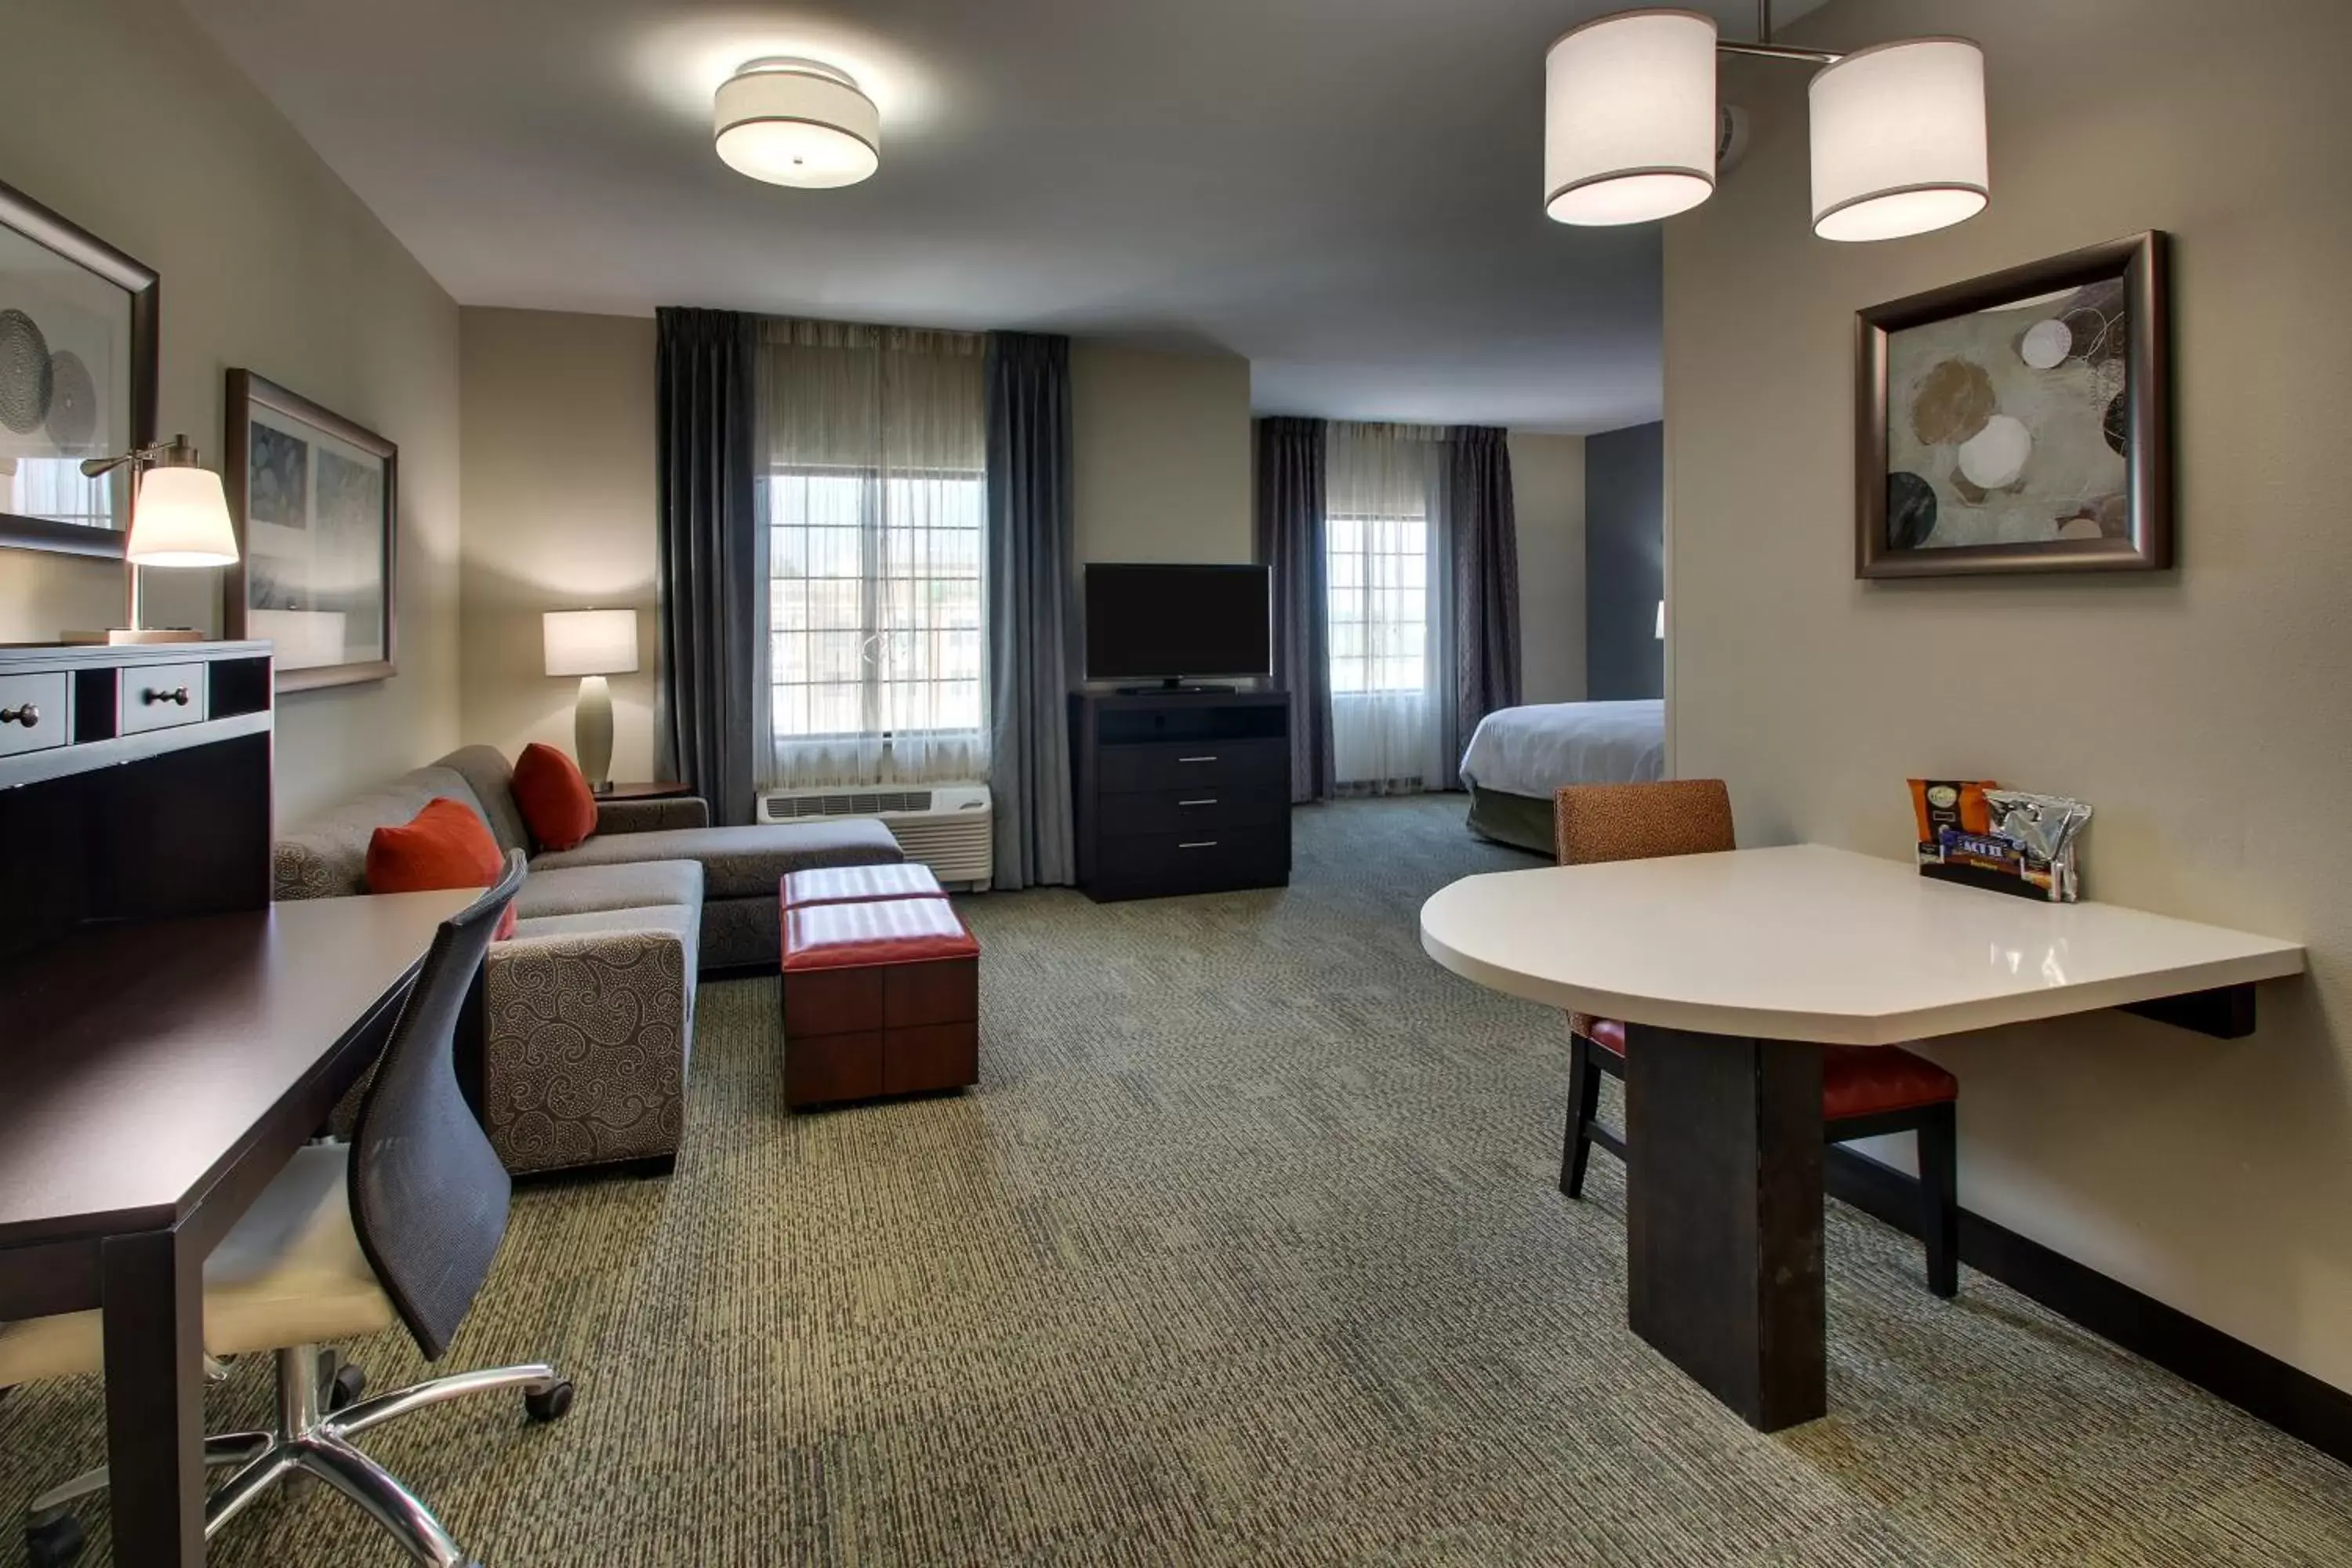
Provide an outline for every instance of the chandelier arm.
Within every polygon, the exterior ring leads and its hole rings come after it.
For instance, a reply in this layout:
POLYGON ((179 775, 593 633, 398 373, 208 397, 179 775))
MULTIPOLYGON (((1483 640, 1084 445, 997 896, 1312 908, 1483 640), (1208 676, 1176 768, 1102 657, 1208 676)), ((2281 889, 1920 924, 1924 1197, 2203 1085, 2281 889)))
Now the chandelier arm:
POLYGON ((1823 65, 1834 63, 1845 58, 1843 53, 1763 43, 1743 43, 1719 39, 1716 47, 1719 53, 1785 61, 1823 65))

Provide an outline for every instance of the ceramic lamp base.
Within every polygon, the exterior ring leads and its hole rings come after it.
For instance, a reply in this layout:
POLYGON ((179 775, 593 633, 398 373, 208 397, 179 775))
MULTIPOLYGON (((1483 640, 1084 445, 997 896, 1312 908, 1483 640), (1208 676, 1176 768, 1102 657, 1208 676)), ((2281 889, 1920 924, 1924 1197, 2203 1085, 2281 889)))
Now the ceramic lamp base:
POLYGON ((614 733, 614 719, 608 680, 602 675, 582 677, 575 711, 575 755, 583 776, 593 790, 601 792, 608 787, 614 733))

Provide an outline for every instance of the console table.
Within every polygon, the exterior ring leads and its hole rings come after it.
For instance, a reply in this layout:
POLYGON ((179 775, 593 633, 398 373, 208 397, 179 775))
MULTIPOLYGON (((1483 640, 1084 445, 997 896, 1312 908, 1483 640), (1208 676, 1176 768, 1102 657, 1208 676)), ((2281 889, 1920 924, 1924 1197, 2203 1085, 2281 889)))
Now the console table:
POLYGON ((1287 885, 1290 868, 1288 700, 1284 693, 1259 691, 1220 693, 1174 691, 1137 694, 1076 692, 1070 699, 1078 884, 1092 899, 1103 901, 1287 885))

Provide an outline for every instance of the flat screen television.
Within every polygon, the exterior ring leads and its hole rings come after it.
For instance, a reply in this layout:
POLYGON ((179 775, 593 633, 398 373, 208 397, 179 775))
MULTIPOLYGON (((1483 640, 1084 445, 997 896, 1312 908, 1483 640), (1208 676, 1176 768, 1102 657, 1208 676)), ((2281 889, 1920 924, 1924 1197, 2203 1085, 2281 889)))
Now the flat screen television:
POLYGON ((1260 677, 1270 674, 1270 573, 1262 565, 1098 563, 1087 564, 1084 588, 1086 672, 1088 679, 1155 681, 1173 689, 1188 678, 1260 677))

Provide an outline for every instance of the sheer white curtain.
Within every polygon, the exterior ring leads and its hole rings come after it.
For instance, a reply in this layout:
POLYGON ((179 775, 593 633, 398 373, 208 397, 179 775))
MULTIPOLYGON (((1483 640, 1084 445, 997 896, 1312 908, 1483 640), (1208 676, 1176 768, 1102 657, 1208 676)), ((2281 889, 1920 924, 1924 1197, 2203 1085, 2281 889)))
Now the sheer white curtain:
POLYGON ((761 685, 762 788, 984 780, 989 724, 982 621, 985 510, 985 340, 979 335, 776 319, 763 323, 759 387, 769 626, 761 685))
POLYGON ((1445 788, 1451 769, 1444 750, 1441 689, 1452 663, 1444 644, 1447 562, 1441 516, 1446 447, 1444 430, 1429 426, 1332 422, 1327 437, 1326 513, 1335 780, 1341 793, 1397 793, 1445 788))

